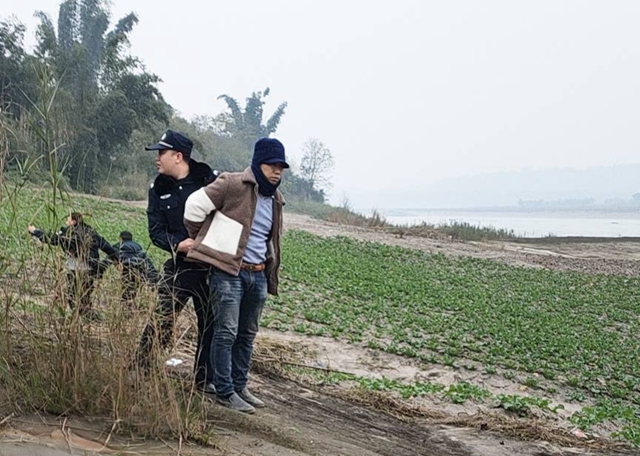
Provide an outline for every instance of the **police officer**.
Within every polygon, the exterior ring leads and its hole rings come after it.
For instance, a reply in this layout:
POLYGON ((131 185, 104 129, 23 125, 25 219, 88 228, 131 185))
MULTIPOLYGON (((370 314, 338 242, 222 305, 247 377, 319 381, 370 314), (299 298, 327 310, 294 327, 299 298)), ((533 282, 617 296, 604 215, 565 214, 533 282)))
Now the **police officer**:
POLYGON ((95 281, 101 277, 108 264, 100 259, 100 249, 108 255, 111 262, 118 261, 118 252, 100 235, 89 225, 84 222, 82 214, 73 211, 67 218, 65 227, 56 233, 46 233, 32 225, 28 226, 28 232, 41 241, 53 245, 60 245, 68 255, 67 264, 68 269, 67 278, 67 285, 65 293, 70 308, 74 310, 77 303, 79 313, 82 317, 91 320, 101 320, 102 316, 91 306, 91 296, 95 287, 95 281))
POLYGON ((149 236, 155 245, 171 254, 171 258, 165 262, 159 286, 159 303, 156 311, 157 319, 148 323, 144 330, 137 356, 138 364, 145 367, 148 363, 157 329, 161 346, 164 349, 171 341, 175 319, 190 298, 192 298, 198 321, 198 333, 195 366, 195 379, 197 386, 206 392, 214 393, 212 361, 210 355, 213 333, 213 320, 211 308, 208 298, 208 265, 190 261, 185 261, 187 253, 193 244, 183 223, 183 218, 186 200, 191 193, 212 182, 217 175, 208 165, 191 159, 192 141, 183 135, 168 129, 158 143, 144 149, 157 152, 156 165, 159 173, 149 191, 147 212, 149 236))

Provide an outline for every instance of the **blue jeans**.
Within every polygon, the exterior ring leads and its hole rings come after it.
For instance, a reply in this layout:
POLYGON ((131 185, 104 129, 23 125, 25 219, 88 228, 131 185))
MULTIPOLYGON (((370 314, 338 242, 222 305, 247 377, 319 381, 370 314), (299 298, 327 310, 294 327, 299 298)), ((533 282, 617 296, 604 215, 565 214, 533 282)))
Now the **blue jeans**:
POLYGON ((214 318, 214 334, 211 354, 214 366, 214 382, 218 396, 227 397, 235 391, 240 391, 247 385, 248 375, 254 340, 257 335, 262 309, 267 297, 267 281, 264 271, 256 272, 241 270, 237 277, 226 273, 216 268, 211 268, 210 287, 214 318))

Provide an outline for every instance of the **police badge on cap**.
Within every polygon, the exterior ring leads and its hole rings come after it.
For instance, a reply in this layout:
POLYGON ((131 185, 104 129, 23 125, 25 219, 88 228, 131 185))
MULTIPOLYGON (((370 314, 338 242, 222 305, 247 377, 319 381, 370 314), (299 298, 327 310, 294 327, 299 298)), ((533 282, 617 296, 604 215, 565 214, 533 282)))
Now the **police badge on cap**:
POLYGON ((182 153, 185 158, 189 158, 193 147, 193 142, 185 136, 179 133, 169 129, 165 133, 156 144, 144 148, 148 151, 165 150, 174 150, 182 153))

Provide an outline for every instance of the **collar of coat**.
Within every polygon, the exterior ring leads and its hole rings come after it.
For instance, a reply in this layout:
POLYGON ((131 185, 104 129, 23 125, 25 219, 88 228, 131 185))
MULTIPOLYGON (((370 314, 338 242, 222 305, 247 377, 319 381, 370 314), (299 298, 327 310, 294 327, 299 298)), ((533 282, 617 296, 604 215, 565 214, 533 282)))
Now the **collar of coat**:
POLYGON ((187 184, 193 182, 197 182, 205 186, 212 182, 215 178, 215 175, 210 166, 205 163, 195 161, 192 158, 189 163, 190 168, 189 173, 184 179, 178 180, 168 175, 160 174, 154 180, 153 188, 156 194, 159 195, 165 194, 171 192, 179 183, 187 184))

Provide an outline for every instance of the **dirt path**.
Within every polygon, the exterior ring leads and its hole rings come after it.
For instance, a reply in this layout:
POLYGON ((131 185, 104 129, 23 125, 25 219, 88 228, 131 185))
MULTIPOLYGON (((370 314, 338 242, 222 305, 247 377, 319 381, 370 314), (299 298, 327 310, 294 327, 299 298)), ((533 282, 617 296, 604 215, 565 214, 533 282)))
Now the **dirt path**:
POLYGON ((560 448, 545 442, 524 442, 506 438, 494 432, 471 428, 429 425, 416 420, 401 421, 370 408, 361 406, 308 389, 293 382, 255 375, 254 388, 267 402, 268 408, 250 416, 229 412, 216 405, 211 404, 211 420, 218 436, 217 449, 186 445, 181 447, 179 442, 127 442, 115 436, 105 448, 106 432, 97 430, 96 423, 79 420, 60 421, 52 417, 35 417, 20 420, 19 426, 7 429, 0 435, 0 456, 25 456, 30 455, 57 456, 73 454, 96 454, 185 455, 250 455, 273 456, 281 455, 402 456, 510 456, 516 454, 526 456, 591 455, 618 456, 634 454, 630 452, 614 452, 592 451, 576 448, 560 448))
MULTIPOLYGON (((229 411, 211 402, 207 418, 216 436, 216 448, 205 448, 178 442, 132 441, 114 435, 105 447, 109 430, 99 418, 94 420, 74 418, 66 420, 50 416, 10 418, 0 436, 0 456, 26 456, 30 455, 59 456, 66 454, 213 455, 251 455, 272 456, 283 455, 404 456, 415 455, 446 456, 504 456, 517 454, 525 456, 580 455, 621 456, 635 454, 631 451, 613 451, 589 450, 576 438, 574 447, 564 447, 541 440, 527 441, 505 437, 482 411, 468 406, 457 406, 429 399, 422 403, 434 416, 443 413, 458 419, 480 417, 474 426, 450 426, 433 423, 430 418, 410 417, 399 419, 368 405, 361 405, 343 388, 310 388, 262 369, 252 376, 252 389, 267 402, 268 408, 249 416, 229 411)), ((410 360, 395 355, 382 353, 324 338, 263 330, 258 341, 257 361, 261 360, 260 349, 280 344, 300 353, 306 365, 371 376, 379 375, 407 380, 425 375, 440 382, 454 382, 456 373, 442 366, 425 371, 410 360)), ((190 379, 191 363, 186 354, 193 351, 193 347, 187 343, 168 356, 184 358, 185 363, 176 368, 176 378, 190 379)), ((195 325, 192 315, 187 324, 195 325)))
POLYGON ((278 423, 282 426, 290 426, 293 422, 295 428, 299 429, 308 454, 358 456, 372 455, 399 456, 424 455, 435 456, 504 456, 517 454, 525 455, 614 454, 610 453, 591 453, 587 451, 563 449, 544 443, 532 443, 506 439, 500 435, 478 429, 428 425, 417 420, 400 421, 380 412, 312 391, 290 382, 267 380, 262 394, 269 400, 270 407, 265 416, 272 423, 278 423))

